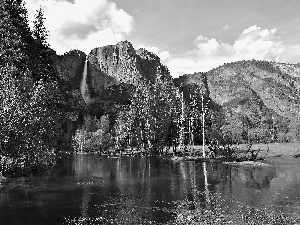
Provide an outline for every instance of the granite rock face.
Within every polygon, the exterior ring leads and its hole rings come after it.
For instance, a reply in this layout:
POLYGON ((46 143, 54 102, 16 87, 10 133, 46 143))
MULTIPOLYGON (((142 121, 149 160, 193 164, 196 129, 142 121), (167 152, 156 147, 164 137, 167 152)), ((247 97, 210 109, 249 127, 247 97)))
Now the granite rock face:
POLYGON ((122 41, 114 45, 110 45, 93 49, 87 56, 82 52, 78 50, 73 50, 61 56, 57 56, 56 63, 58 71, 68 91, 71 91, 74 98, 78 99, 78 104, 82 105, 82 101, 89 108, 92 113, 98 116, 107 113, 114 108, 115 104, 127 104, 130 97, 130 92, 138 86, 156 82, 157 81, 171 81, 172 78, 166 66, 162 65, 158 56, 144 49, 135 50, 130 42, 126 41, 122 41), (82 96, 80 101, 80 95, 82 96))
POLYGON ((66 95, 65 98, 69 106, 70 110, 74 112, 74 114, 78 114, 77 110, 85 108, 85 103, 82 97, 81 90, 80 91, 81 86, 84 67, 86 59, 86 54, 78 50, 72 50, 62 55, 57 56, 55 62, 56 62, 56 66, 59 76, 61 80, 62 87, 64 90, 66 95))
POLYGON ((56 67, 59 74, 62 80, 68 85, 70 89, 76 89, 80 88, 80 84, 82 79, 82 75, 86 58, 87 57, 85 53, 78 50, 72 50, 62 55, 60 55, 56 57, 56 67))
POLYGON ((99 94, 104 89, 110 86, 122 83, 131 84, 135 86, 139 85, 139 83, 149 81, 153 83, 156 79, 166 79, 171 80, 171 76, 167 68, 160 63, 159 57, 152 53, 151 53, 144 49, 135 50, 130 42, 126 41, 122 41, 115 45, 111 45, 94 49, 89 53, 88 58, 89 65, 87 78, 90 84, 90 88, 95 95, 99 94))
POLYGON ((78 50, 71 50, 63 55, 59 55, 55 57, 56 68, 58 72, 60 79, 61 87, 63 90, 65 102, 65 110, 70 120, 64 122, 65 136, 63 137, 64 143, 70 143, 70 141, 79 124, 82 123, 83 117, 85 113, 86 109, 86 105, 82 96, 80 88, 82 80, 82 77, 84 66, 86 59, 86 54, 78 50))

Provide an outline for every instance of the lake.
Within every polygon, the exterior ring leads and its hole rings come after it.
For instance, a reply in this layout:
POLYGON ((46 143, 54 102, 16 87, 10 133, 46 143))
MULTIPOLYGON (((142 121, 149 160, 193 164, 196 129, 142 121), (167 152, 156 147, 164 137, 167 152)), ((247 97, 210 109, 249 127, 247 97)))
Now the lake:
POLYGON ((97 222, 101 224, 114 224, 116 220, 126 224, 137 224, 145 222, 165 223, 172 220, 176 216, 173 211, 178 201, 186 199, 193 200, 197 194, 197 201, 201 201, 204 208, 209 206, 211 194, 218 193, 228 207, 236 207, 231 200, 233 199, 240 204, 247 205, 251 207, 260 207, 269 206, 281 212, 291 213, 300 212, 300 159, 288 158, 271 158, 265 161, 271 166, 256 167, 229 165, 221 163, 198 162, 192 161, 173 161, 169 159, 162 159, 151 157, 113 157, 93 155, 70 155, 62 158, 51 173, 38 177, 8 179, 1 181, 0 204, 0 224, 93 224, 97 222))

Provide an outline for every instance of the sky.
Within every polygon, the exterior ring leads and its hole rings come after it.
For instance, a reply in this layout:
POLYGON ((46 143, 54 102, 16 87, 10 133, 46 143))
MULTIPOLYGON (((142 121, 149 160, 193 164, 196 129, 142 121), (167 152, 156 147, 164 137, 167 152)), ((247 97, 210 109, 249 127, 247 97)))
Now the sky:
POLYGON ((45 17, 45 25, 49 32, 48 43, 58 54, 62 54, 72 49, 79 49, 88 54, 93 48, 109 45, 113 45, 123 40, 131 41, 135 49, 142 47, 158 55, 163 63, 168 67, 172 76, 177 77, 184 74, 208 71, 222 64, 242 60, 256 59, 289 63, 300 63, 300 0, 111 0, 25 0, 29 20, 33 21, 36 10, 42 7, 45 17))

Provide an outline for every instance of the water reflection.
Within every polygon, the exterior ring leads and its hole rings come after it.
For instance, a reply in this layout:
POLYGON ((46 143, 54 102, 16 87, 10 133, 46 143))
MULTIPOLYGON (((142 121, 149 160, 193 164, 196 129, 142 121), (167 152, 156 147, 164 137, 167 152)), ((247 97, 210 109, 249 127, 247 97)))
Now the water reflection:
MULTIPOLYGON (((175 207, 173 203, 177 200, 187 199, 192 203, 195 199, 200 200, 203 207, 211 207, 211 193, 221 193, 225 200, 235 199, 240 202, 251 206, 274 205, 288 205, 298 206, 300 195, 298 191, 300 187, 300 170, 297 161, 289 162, 288 167, 283 167, 287 163, 271 162, 275 166, 265 167, 244 167, 215 163, 189 161, 183 162, 176 162, 166 159, 162 159, 142 157, 103 157, 92 155, 79 155, 64 158, 52 173, 42 177, 10 180, 2 182, 0 197, 0 219, 5 222, 15 224, 40 224, 41 220, 45 224, 63 223, 66 218, 98 218, 113 219, 117 218, 121 221, 129 223, 141 223, 145 220, 163 223, 171 219, 174 215, 167 210, 175 207)), ((190 209, 195 205, 191 204, 190 209)))

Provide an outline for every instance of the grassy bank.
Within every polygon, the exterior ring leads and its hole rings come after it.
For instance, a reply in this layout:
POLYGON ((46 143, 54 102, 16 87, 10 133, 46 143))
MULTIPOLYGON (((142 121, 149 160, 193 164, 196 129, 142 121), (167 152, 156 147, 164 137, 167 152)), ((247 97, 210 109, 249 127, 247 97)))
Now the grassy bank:
POLYGON ((269 146, 269 151, 267 155, 267 157, 274 157, 278 156, 287 157, 293 157, 298 154, 300 154, 300 143, 272 143, 270 144, 255 144, 254 143, 253 148, 257 149, 259 148, 263 150, 266 150, 269 146))
MULTIPOLYGON (((252 149, 256 150, 260 149, 261 150, 259 154, 259 156, 263 156, 267 153, 266 157, 280 157, 278 156, 285 157, 293 157, 296 155, 300 154, 300 143, 271 143, 269 144, 254 144, 252 145, 252 149)), ((202 146, 198 145, 194 147, 194 151, 197 152, 202 153, 202 146)), ((242 145, 237 145, 241 150, 246 148, 246 144, 240 144, 242 145)), ((209 153, 209 150, 207 146, 205 146, 205 151, 209 153)))
MULTIPOLYGON (((298 154, 300 154, 300 143, 272 143, 270 144, 253 144, 251 148, 251 149, 256 150, 260 149, 260 151, 259 156, 264 157, 262 156, 271 157, 293 157, 298 154)), ((123 155, 129 154, 128 155, 134 154, 132 155, 145 154, 148 152, 145 149, 129 148, 118 150, 112 148, 104 152, 104 153, 112 155, 115 154, 120 154, 121 151, 123 155)), ((190 146, 192 147, 187 146, 186 149, 186 153, 190 152, 196 153, 196 155, 202 156, 203 148, 201 145, 190 146)), ((173 152, 174 148, 164 147, 162 152, 164 153, 162 154, 167 154, 172 155, 174 151, 173 152)), ((232 146, 237 146, 241 151, 247 148, 246 144, 242 144, 240 145, 234 145, 232 146)), ((207 145, 206 145, 204 149, 205 149, 206 155, 208 155, 209 149, 207 145)), ((180 153, 182 153, 182 150, 177 147, 176 148, 175 152, 180 153)), ((94 153, 100 154, 104 154, 100 151, 95 151, 94 153)), ((161 153, 157 153, 158 155, 161 153)))

